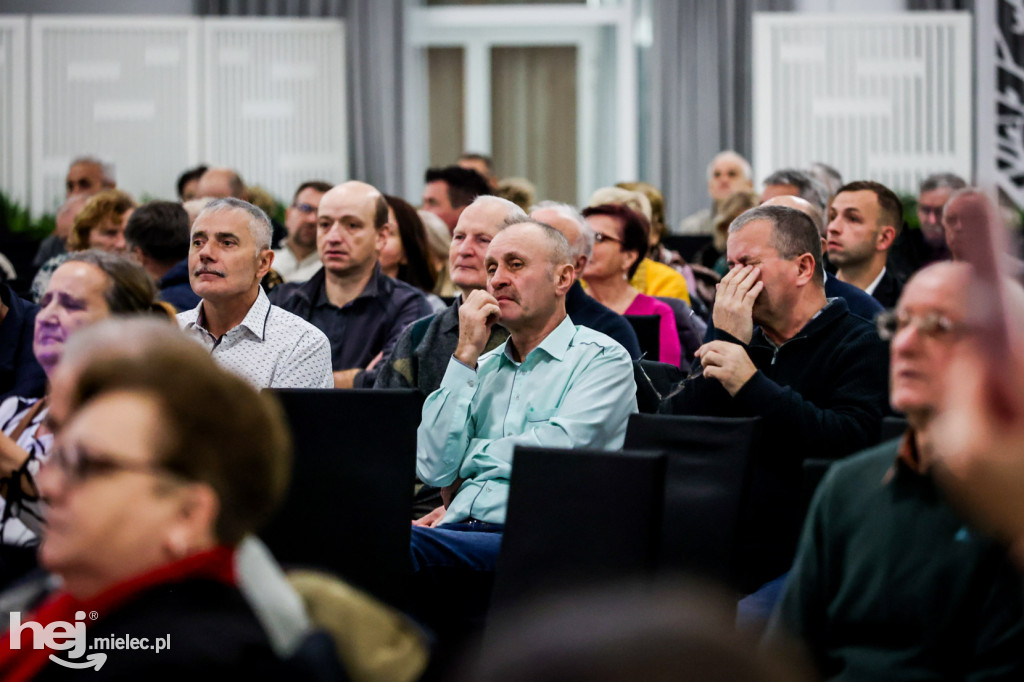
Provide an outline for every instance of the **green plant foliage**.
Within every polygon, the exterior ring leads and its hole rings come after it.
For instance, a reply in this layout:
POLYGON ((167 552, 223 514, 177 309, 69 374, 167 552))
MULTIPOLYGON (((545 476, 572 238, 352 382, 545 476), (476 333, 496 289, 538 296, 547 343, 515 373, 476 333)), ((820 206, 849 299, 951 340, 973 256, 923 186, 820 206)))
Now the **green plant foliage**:
POLYGON ((917 197, 909 194, 904 194, 899 197, 901 201, 903 209, 904 228, 908 229, 920 229, 920 221, 917 214, 917 197))
POLYGON ((26 207, 8 198, 6 194, 0 191, 0 209, 3 213, 8 230, 12 233, 17 233, 38 241, 43 239, 54 231, 56 226, 54 214, 45 214, 33 220, 26 207))

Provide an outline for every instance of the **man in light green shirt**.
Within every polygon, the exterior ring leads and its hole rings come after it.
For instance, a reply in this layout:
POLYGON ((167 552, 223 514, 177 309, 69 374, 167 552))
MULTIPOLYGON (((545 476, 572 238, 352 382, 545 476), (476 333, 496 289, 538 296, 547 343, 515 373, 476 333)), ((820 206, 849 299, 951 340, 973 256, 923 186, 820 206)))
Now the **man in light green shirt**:
MULTIPOLYGON (((439 389, 426 398, 417 439, 417 473, 424 482, 441 487, 463 481, 438 527, 414 527, 411 546, 417 595, 450 601, 456 597, 468 612, 485 610, 488 584, 479 581, 493 572, 501 539, 515 446, 621 449, 629 415, 637 411, 631 356, 613 339, 588 328, 575 326, 565 312, 565 297, 575 278, 569 245, 562 233, 545 224, 527 220, 498 232, 486 252, 487 290, 472 291, 460 307, 459 342, 439 389), (490 352, 483 353, 492 325, 499 321, 510 333, 510 339, 490 352)), ((416 609, 420 617, 430 623, 430 607, 416 609)))

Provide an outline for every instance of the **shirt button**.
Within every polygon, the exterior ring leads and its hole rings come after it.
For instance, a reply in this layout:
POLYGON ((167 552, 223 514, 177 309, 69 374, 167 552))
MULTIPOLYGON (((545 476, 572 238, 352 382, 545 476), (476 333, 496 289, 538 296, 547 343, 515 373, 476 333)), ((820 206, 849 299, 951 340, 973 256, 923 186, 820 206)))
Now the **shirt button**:
POLYGON ((469 387, 474 387, 475 385, 475 381, 471 380, 467 382, 469 387))

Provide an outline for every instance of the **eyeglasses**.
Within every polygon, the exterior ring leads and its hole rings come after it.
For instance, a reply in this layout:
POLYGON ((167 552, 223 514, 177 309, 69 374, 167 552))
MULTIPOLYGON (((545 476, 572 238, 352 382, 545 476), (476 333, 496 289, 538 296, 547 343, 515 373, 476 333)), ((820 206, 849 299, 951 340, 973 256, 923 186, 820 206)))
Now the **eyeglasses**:
POLYGON ((140 462, 131 462, 119 461, 113 457, 94 454, 80 446, 66 445, 54 448, 45 466, 54 466, 60 469, 69 483, 76 484, 89 479, 111 474, 120 471, 143 473, 161 476, 165 475, 184 480, 182 476, 158 465, 140 462))
POLYGON ((882 340, 890 341, 900 332, 912 325, 922 334, 932 339, 942 339, 961 333, 966 330, 967 326, 951 320, 946 316, 934 313, 918 316, 914 316, 894 311, 886 311, 879 314, 876 319, 877 330, 882 340))
POLYGON ((596 243, 602 243, 606 241, 614 242, 619 244, 623 243, 621 239, 604 234, 600 232, 595 232, 594 237, 596 243))
POLYGON ((296 203, 291 206, 300 212, 307 215, 317 213, 318 207, 306 203, 296 203))

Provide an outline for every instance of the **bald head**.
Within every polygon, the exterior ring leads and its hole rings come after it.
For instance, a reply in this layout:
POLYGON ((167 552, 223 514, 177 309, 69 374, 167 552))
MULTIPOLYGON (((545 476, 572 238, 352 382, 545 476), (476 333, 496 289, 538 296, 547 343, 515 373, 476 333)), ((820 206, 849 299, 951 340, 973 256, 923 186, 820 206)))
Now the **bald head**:
POLYGON ((771 198, 763 202, 761 206, 782 206, 794 209, 800 211, 810 217, 818 229, 820 235, 824 238, 827 225, 823 212, 806 200, 794 195, 779 195, 771 198))
POLYGON ((382 193, 370 184, 356 181, 351 181, 335 186, 322 196, 318 209, 316 245, 328 278, 352 278, 357 281, 369 277, 387 240, 388 205, 382 193))
POLYGON ((594 238, 592 229, 580 213, 569 205, 548 203, 534 208, 530 215, 531 219, 547 224, 559 231, 566 239, 570 247, 573 264, 578 276, 586 266, 593 249, 594 238))
POLYGON ((354 204, 367 204, 371 206, 371 223, 378 229, 382 227, 387 223, 388 217, 387 203, 382 194, 378 189, 367 183, 359 181, 349 181, 335 186, 325 193, 320 202, 329 201, 335 203, 354 204))
POLYGON ((247 200, 246 186, 240 175, 233 169, 221 167, 208 169, 199 179, 196 192, 198 197, 226 198, 231 197, 247 200))

